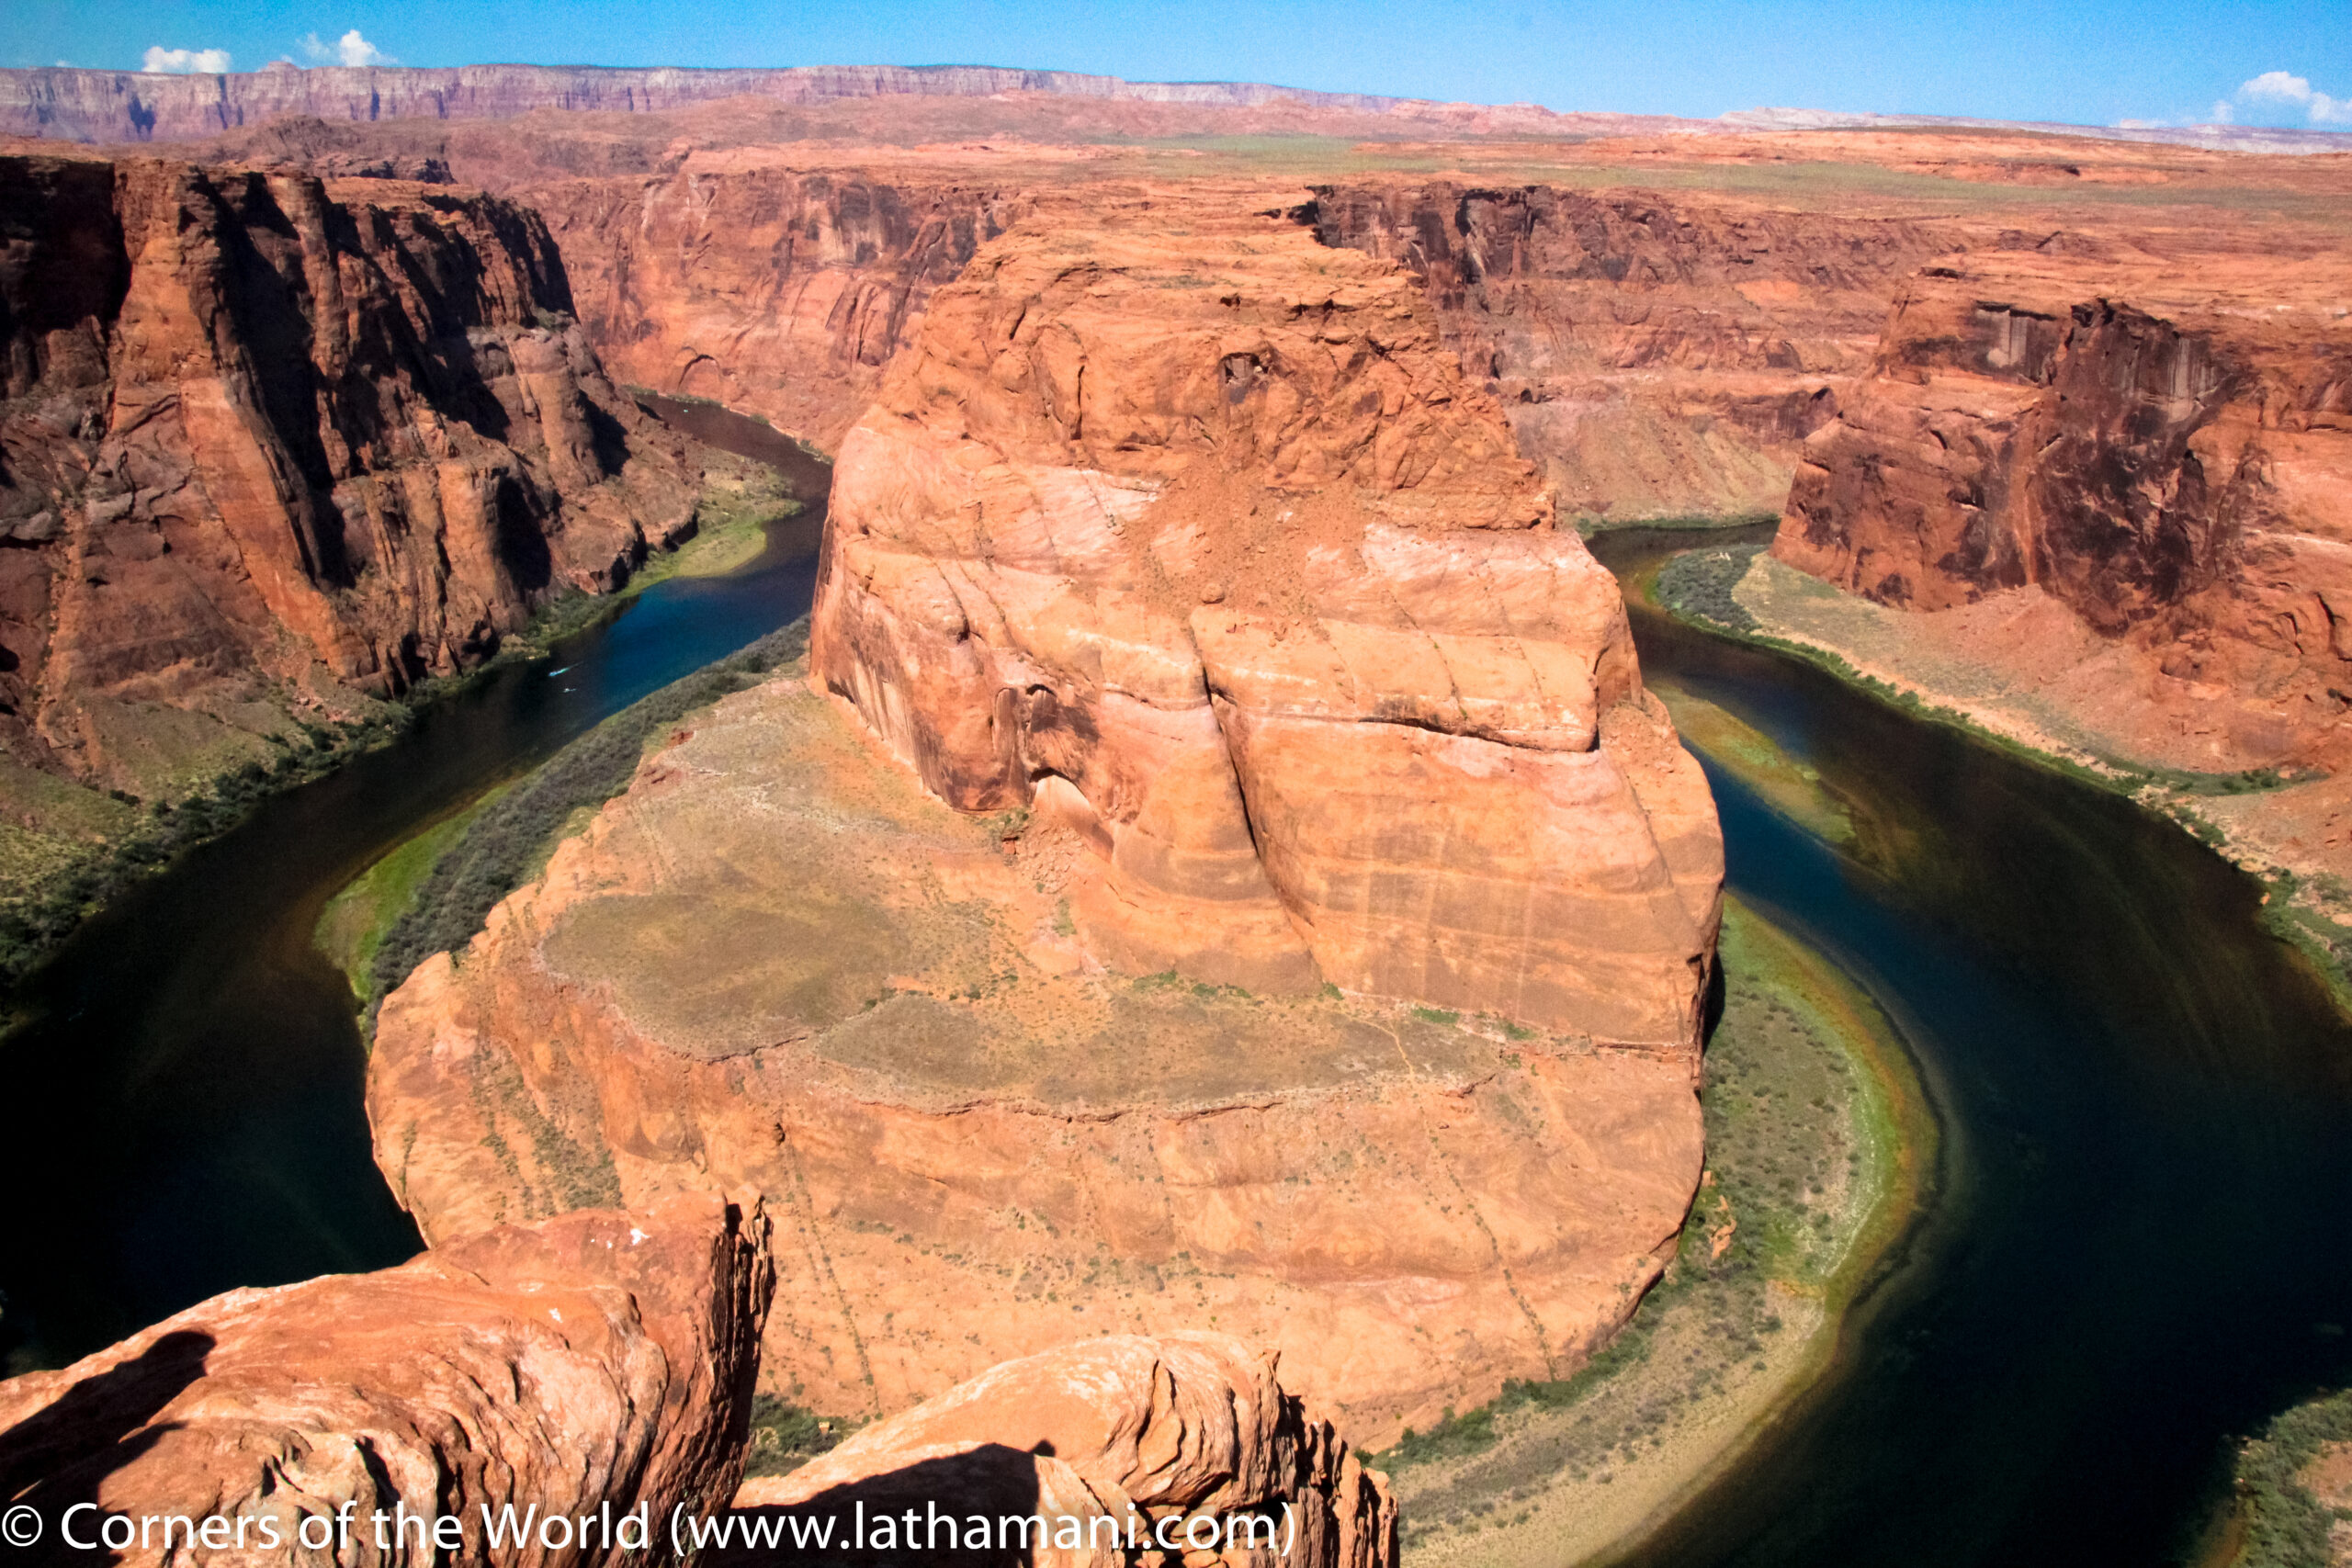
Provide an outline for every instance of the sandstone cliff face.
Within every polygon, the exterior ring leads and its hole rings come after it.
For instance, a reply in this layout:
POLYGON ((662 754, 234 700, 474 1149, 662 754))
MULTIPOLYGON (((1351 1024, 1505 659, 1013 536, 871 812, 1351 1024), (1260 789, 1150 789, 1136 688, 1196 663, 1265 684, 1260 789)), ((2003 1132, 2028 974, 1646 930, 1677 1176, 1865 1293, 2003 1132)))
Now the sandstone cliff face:
POLYGON ((1837 422, 1811 438, 1773 550, 1781 559, 1885 604, 1931 612, 2026 588, 2053 596, 2101 635, 2145 649, 2152 693, 2254 699, 2268 722, 2237 724, 2220 767, 2317 761, 2336 749, 2352 682, 2352 319, 2345 315, 2340 270, 2313 263, 2072 258, 2027 252, 1951 257, 1924 270, 1896 302, 1872 368, 1837 422))
POLYGON ((477 660, 560 590, 607 588, 689 524, 698 461, 608 385, 570 311, 562 265, 532 213, 476 192, 175 164, 171 162, 0 158, 0 331, 7 364, 0 428, 0 739, 18 760, 142 794, 208 731, 285 728, 288 712, 348 713, 352 690, 387 694, 477 660))
POLYGON ((575 306, 602 360, 620 379, 664 392, 714 399, 832 448, 870 400, 891 355, 914 335, 932 290, 956 277, 976 251, 1030 207, 1031 197, 988 186, 882 181, 849 172, 800 172, 765 160, 696 154, 667 176, 571 182, 532 188, 520 197, 545 216, 565 262, 575 306))
POLYGON ((1775 512, 1802 442, 1837 412, 1838 389, 1867 366, 1888 300, 1905 275, 1958 242, 1938 223, 1744 208, 1717 197, 1587 193, 1547 186, 1476 187, 1444 183, 1319 186, 1306 215, 1324 242, 1400 262, 1422 280, 1450 347, 1501 398, 1523 453, 1543 465, 1564 511, 1613 519, 1775 512))
MULTIPOLYGON (((1367 1470, 1330 1425, 1277 1381, 1277 1358, 1223 1335, 1177 1335, 1156 1340, 1124 1335, 1095 1339, 1006 1364, 905 1413, 864 1429, 839 1449, 788 1476, 748 1482, 736 1499, 741 1513, 808 1518, 898 1516, 911 1505, 920 1517, 944 1495, 961 1524, 970 1517, 1043 1516, 1055 1522, 1045 1550, 1030 1554, 989 1549, 962 1552, 967 1561, 1115 1568, 1142 1555, 1124 1549, 1133 1517, 1133 1538, 1165 1560, 1188 1554, 1191 1543, 1162 1552, 1152 1533, 1163 1522, 1170 1541, 1189 1525, 1204 1540, 1211 1520, 1241 1546, 1218 1557, 1224 1562, 1281 1562, 1313 1568, 1387 1568, 1397 1561, 1396 1510, 1384 1475, 1367 1470), (1062 1535, 1064 1518, 1094 1534, 1083 1547, 1062 1535), (1253 1517, 1264 1533, 1244 1535, 1253 1517)), ((718 1562, 771 1561, 752 1551, 718 1562)))
POLYGON ((1720 845, 1705 783, 1640 681, 1615 582, 1565 530, 1492 402, 1464 381, 1406 274, 1281 222, 1144 205, 1057 224, 1042 220, 988 247, 949 288, 842 447, 812 637, 812 666, 944 799, 967 812, 1031 807, 1082 834, 1096 856, 1072 897, 1091 950, 1117 966, 1280 991, 1319 985, 1499 1012, 1611 1040, 1691 1048, 1719 900, 1720 845))
MULTIPOLYGON (((416 1539, 379 1540, 369 1515, 402 1505, 411 1516, 462 1516, 467 1560, 539 1564, 675 1561, 663 1524, 676 1506, 705 1514, 724 1507, 740 1478, 759 1337, 774 1284, 765 1218, 706 1194, 676 1198, 643 1213, 582 1211, 529 1229, 495 1229, 382 1272, 228 1292, 65 1369, 0 1382, 0 1497, 37 1508, 46 1527, 35 1561, 88 1561, 62 1542, 62 1515, 79 1502, 140 1518, 246 1519, 244 1540, 166 1538, 152 1524, 112 1561, 277 1562, 300 1558, 386 1564, 448 1562, 454 1554, 416 1539), (644 1552, 552 1536, 524 1550, 487 1551, 480 1508, 582 1517, 648 1507, 655 1526, 644 1552), (310 1554, 294 1549, 305 1519, 331 1519, 356 1504, 348 1542, 310 1554)), ((81 1514, 82 1538, 96 1538, 100 1516, 81 1514)))

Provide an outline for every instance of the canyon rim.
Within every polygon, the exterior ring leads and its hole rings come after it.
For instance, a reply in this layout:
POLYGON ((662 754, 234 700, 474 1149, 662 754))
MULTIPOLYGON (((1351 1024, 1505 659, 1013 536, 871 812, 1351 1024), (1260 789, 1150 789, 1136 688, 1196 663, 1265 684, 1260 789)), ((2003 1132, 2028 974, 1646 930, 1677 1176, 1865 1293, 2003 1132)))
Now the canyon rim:
MULTIPOLYGON (((816 1510, 894 1511, 935 1496, 1085 1521, 1215 1523, 1222 1555, 1111 1543, 1004 1561, 1264 1562, 1234 1538, 1282 1517, 1313 1563, 1535 1560, 1635 1546, 1835 1393, 1848 1307, 1933 1252, 1937 1115, 1966 1102, 1905 992, 1799 908, 1724 911, 1745 833, 1852 893, 1943 825, 1885 820, 1792 671, 1837 678, 2185 827, 2261 880, 2279 973, 2352 995, 2346 705, 2352 703, 2352 156, 2317 131, 2104 132, 1866 116, 1696 121, 972 67, 730 71, 282 66, 223 76, 0 71, 0 907, 73 962, 132 872, 167 882, 255 798, 464 707, 587 692, 578 716, 462 775, 424 769, 399 829, 352 829, 267 940, 336 904, 351 953, 402 955, 336 1015, 374 1165, 424 1249, 209 1296, 115 1346, 0 1382, 0 1505, 303 1519, 346 1507, 693 1515, 729 1562, 816 1510), (653 693, 619 666, 629 628, 726 610, 758 640, 653 693), (760 458, 786 452, 831 483, 791 495, 760 458), (744 610, 742 560, 791 585, 744 610), (1666 632, 1759 661, 1709 666, 1666 632)), ((619 1561, 579 1533, 512 1560, 619 1561)), ((2276 1496, 2331 1486, 2324 1443, 2276 1496)))

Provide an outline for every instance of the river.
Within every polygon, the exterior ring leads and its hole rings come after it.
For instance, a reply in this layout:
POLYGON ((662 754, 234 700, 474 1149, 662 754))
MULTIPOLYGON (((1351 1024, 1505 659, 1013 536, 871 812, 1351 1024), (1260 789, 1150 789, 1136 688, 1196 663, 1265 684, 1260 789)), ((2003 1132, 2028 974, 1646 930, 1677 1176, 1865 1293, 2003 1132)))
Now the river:
POLYGON ((649 693, 799 616, 809 607, 830 468, 766 425, 710 406, 650 399, 655 412, 695 435, 783 469, 807 509, 770 526, 763 553, 732 574, 659 581, 542 659, 499 668, 424 711, 400 738, 313 783, 270 798, 233 830, 188 852, 85 924, 14 998, 29 1019, 0 1043, 0 1176, 8 1211, 0 1233, 0 1346, 15 1367, 75 1358, 225 1289, 390 1266, 422 1246, 374 1166, 362 1103, 365 1050, 347 981, 311 944, 325 900, 390 848, 649 693))
MULTIPOLYGON (((2351 1380, 2352 1034, 2295 958, 2261 931, 2255 886, 2180 833, 2120 801, 1884 707, 1808 667, 1680 627, 1634 608, 1645 668, 1735 712, 1816 769, 1862 827, 1849 853, 1804 835, 1713 763, 1734 890, 1833 953, 1871 987, 1912 1039, 1946 1128, 1944 1166, 1932 1202, 1848 1320, 1831 1374, 1636 1554, 1643 1565, 2143 1565, 2188 1559, 2226 1478, 2229 1439, 2315 1387, 2351 1380)), ((0 1255, 14 1351, 50 1359, 78 1355, 220 1290, 398 1262, 419 1245, 373 1167, 360 1100, 365 1055, 345 982, 310 942, 323 901, 387 849, 648 692, 802 614, 813 591, 816 510, 774 528, 765 552, 733 576, 663 581, 544 660, 501 669, 427 712, 400 740, 263 807, 94 919, 24 989, 31 1021, 1 1043, 0 1161, 10 1206, 0 1255)), ((675 403, 664 414, 821 486, 823 468, 761 426, 675 403)), ((1654 534, 1609 536, 1595 547, 1622 571, 1690 539, 1654 534)))
MULTIPOLYGON (((1633 607, 1644 670, 1729 709, 1817 770, 1862 829, 1850 854, 1802 832, 1712 761, 1732 890, 1798 928, 1862 977, 1910 1035, 1945 1128, 1944 1170, 1930 1208, 1849 1318, 1830 1376, 1631 1560, 1654 1568, 2153 1564, 2192 1560, 2227 1486, 2230 1441, 2313 1389, 2351 1381, 2352 1034, 2301 962, 2258 924, 2259 888, 2185 835, 2123 801, 1896 711, 1802 663, 1691 630, 1633 607)), ((1724 535, 1605 535, 1595 550, 1623 575, 1672 549, 1724 535)))

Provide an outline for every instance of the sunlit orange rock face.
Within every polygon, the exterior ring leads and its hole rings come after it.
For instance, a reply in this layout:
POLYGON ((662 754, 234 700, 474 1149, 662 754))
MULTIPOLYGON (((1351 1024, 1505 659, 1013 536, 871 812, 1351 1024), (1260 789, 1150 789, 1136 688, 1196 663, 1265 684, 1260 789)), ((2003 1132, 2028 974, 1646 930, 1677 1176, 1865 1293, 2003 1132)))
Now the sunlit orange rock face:
POLYGON ((0 625, 4 739, 17 759, 115 784, 124 712, 162 706, 250 726, 279 709, 348 712, 351 690, 387 694, 478 660, 557 592, 613 586, 647 550, 686 530, 699 473, 690 451, 612 389, 572 320, 560 261, 535 215, 480 192, 134 160, 0 157, 0 209, 8 223, 0 332, 7 357, 0 406, 0 625))
MULTIPOLYGON (((1112 1335, 1004 1364, 919 1406, 862 1430, 837 1450, 789 1475, 748 1481, 735 1501, 741 1514, 804 1518, 893 1516, 948 1495, 964 1517, 1046 1516, 1056 1527, 1038 1553, 967 1550, 969 1561, 1111 1568, 1130 1560, 1124 1540, 1131 1517, 1147 1551, 1159 1547, 1148 1533, 1167 1520, 1161 1540, 1177 1543, 1187 1522, 1206 1519, 1302 1568, 1385 1568, 1397 1560, 1397 1512, 1384 1474, 1367 1470, 1329 1422, 1277 1381, 1277 1358, 1223 1335, 1184 1334, 1159 1338, 1112 1335), (1240 1534, 1253 1514, 1265 1534, 1240 1534), (1061 1519, 1080 1521, 1061 1535, 1061 1519)), ((774 1560, 745 1551, 712 1560, 721 1564, 774 1560)))
POLYGON ((1493 401, 1466 384, 1408 275, 1282 221, 1161 203, 1058 225, 1041 219, 985 248, 958 282, 934 295, 926 326, 842 445, 811 649, 814 668, 942 797, 967 812, 1027 807, 1080 829, 1097 858, 1073 901, 1089 945, 1119 966, 1282 991, 1319 986, 1501 1012, 1610 1040, 1691 1047, 1720 895, 1721 849, 1705 782, 1642 684, 1615 582, 1565 530, 1493 401))
POLYGON ((1993 251, 1947 258, 1923 270, 1897 300, 1870 377, 1857 385, 1841 417, 1810 441, 1773 551, 1782 559, 1889 605, 1935 612, 2022 588, 2046 592, 2099 633, 2144 650, 2146 690, 2118 696, 2179 706, 2226 695, 2242 711, 2210 769, 2325 761, 2342 750, 2342 721, 2352 689, 2352 333, 2340 265, 2281 257, 2064 256, 1993 251))
POLYGON ((0 1497, 38 1509, 47 1527, 36 1561, 75 1561, 62 1534, 76 1505, 75 1533, 95 1540, 105 1514, 130 1515, 135 1531, 114 1562, 280 1562, 309 1556, 387 1563, 490 1560, 544 1565, 673 1560, 664 1527, 673 1508, 706 1515, 725 1506, 741 1473, 759 1336, 774 1285, 766 1218, 707 1192, 678 1197, 644 1213, 590 1211, 469 1237, 395 1269, 220 1295, 64 1369, 0 1382, 0 1497), (486 1547, 482 1517, 509 1507, 600 1521, 585 1540, 571 1529, 500 1551, 486 1547), (396 1506, 413 1518, 458 1517, 464 1549, 390 1531, 396 1506), (601 1534, 601 1521, 643 1509, 651 1528, 636 1553, 601 1534), (158 1533, 166 1516, 207 1535, 158 1533))

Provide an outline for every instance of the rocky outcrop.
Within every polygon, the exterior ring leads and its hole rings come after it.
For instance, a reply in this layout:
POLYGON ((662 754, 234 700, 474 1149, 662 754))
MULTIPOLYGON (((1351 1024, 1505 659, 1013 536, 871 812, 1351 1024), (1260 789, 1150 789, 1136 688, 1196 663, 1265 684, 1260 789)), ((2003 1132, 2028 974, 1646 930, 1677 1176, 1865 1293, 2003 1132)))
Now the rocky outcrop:
POLYGON ((463 1560, 551 1564, 676 1561, 666 1525, 673 1508, 706 1515, 724 1507, 741 1476, 759 1335, 774 1284, 765 1217, 707 1194, 676 1198, 644 1213, 578 1212, 528 1229, 496 1229, 381 1272, 228 1292, 65 1369, 0 1382, 0 1497, 36 1509, 45 1529, 32 1561, 86 1562, 66 1543, 67 1510, 88 1504, 71 1527, 82 1540, 106 1540, 120 1562, 320 1560, 391 1564, 463 1560), (562 1527, 536 1529, 527 1548, 487 1549, 483 1512, 501 1519, 506 1507, 562 1527), (642 1550, 628 1550, 633 1512, 649 1521, 642 1550), (442 1517, 458 1540, 420 1539, 442 1517))
POLYGON ((960 273, 976 251, 1033 205, 1028 195, 989 185, 896 181, 845 172, 802 172, 772 158, 695 155, 666 176, 576 181, 535 187, 521 197, 546 218, 562 255, 580 317, 604 362, 621 379, 666 393, 709 398, 832 447, 873 397, 887 362, 916 332, 931 292, 960 273))
POLYGON ((1612 520, 1775 512, 1803 441, 1837 412, 1838 389, 1867 366, 1889 299, 1906 274, 1958 242, 1942 225, 1910 220, 1747 208, 1718 197, 1594 193, 1543 186, 1479 186, 1442 183, 1321 186, 1304 214, 1324 242, 1399 262, 1421 279, 1448 344, 1503 402, 1522 452, 1544 467, 1564 512, 1612 520))
MULTIPOLYGON (((1390 1568, 1397 1560, 1396 1509, 1384 1475, 1365 1469, 1342 1438, 1276 1379, 1277 1358, 1221 1335, 1178 1335, 1157 1340, 1123 1335, 1095 1339, 1006 1364, 907 1412, 865 1428, 831 1453, 786 1476, 748 1482, 737 1498, 736 1536, 831 1519, 843 1536, 861 1517, 875 1529, 887 1518, 892 1540, 876 1554, 939 1544, 936 1514, 954 1514, 947 1533, 966 1561, 1113 1565, 1214 1552, 1233 1541, 1221 1562, 1278 1561, 1315 1568, 1390 1568), (1035 1520, 1034 1538, 1001 1529, 1005 1518, 1035 1520), (910 1538, 898 1521, 910 1506, 920 1527, 910 1538), (1046 1550, 1018 1549, 1035 1538, 1046 1550)), ((750 1563, 773 1560, 740 1546, 706 1561, 750 1563)))
POLYGON ((609 386, 576 321, 562 266, 542 224, 530 211, 470 190, 137 161, 0 157, 0 218, 9 235, 0 292, 6 377, 0 423, 0 738, 17 760, 146 795, 212 733, 290 730, 293 716, 346 715, 359 693, 389 694, 480 660, 555 593, 615 586, 647 551, 689 529, 700 458, 609 386))
POLYGON ((875 405, 842 442, 812 636, 812 666, 944 799, 967 812, 1031 808, 1079 833, 1094 853, 1071 898, 1089 948, 1114 966, 1277 991, 1320 986, 1500 1013, 1604 1039, 1692 1050, 1720 895, 1720 844, 1705 782, 1642 686, 1616 584, 1566 529, 1493 402, 1464 380, 1406 273, 1273 220, 1159 200, 1034 223, 983 249, 961 279, 934 295, 923 335, 894 363, 875 405))
POLYGON ((1781 559, 1884 604, 1925 612, 1966 605, 2007 592, 2051 595, 2101 636, 2143 650, 2143 685, 2116 698, 2184 709, 2223 698, 2241 709, 2208 768, 2322 762, 2341 749, 2342 718, 2352 697, 2352 334, 2334 260, 2053 255, 2025 250, 1951 257, 1923 270, 1897 300, 1869 378, 1855 388, 1839 419, 1810 439, 1773 551, 1781 559))

